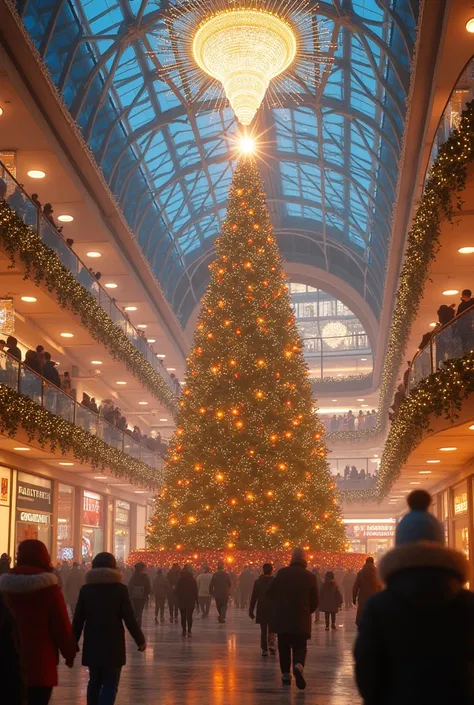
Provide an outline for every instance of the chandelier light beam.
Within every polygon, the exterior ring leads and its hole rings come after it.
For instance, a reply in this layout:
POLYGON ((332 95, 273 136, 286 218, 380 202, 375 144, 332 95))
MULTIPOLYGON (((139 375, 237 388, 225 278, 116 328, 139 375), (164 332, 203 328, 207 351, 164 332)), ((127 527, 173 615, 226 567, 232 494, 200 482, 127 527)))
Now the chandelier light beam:
POLYGON ((157 50, 155 54, 160 67, 160 76, 169 83, 181 84, 190 102, 212 97, 216 90, 221 98, 216 109, 220 110, 229 102, 239 122, 245 126, 250 125, 263 101, 270 107, 283 107, 283 98, 289 97, 298 105, 301 92, 301 82, 311 82, 316 86, 321 80, 321 64, 332 64, 333 59, 330 51, 329 31, 317 15, 317 7, 307 0, 176 0, 164 14, 164 21, 157 31, 157 50))

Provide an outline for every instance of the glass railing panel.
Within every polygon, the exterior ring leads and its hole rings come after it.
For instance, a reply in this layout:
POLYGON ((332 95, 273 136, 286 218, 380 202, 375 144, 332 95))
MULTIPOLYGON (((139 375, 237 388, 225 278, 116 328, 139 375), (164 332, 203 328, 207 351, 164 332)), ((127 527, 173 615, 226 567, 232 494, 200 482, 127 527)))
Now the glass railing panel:
POLYGON ((75 403, 72 398, 57 387, 55 385, 45 382, 43 388, 43 406, 52 413, 57 415, 74 424, 75 403))
POLYGON ((92 435, 100 435, 99 430, 99 419, 98 415, 93 412, 80 404, 76 404, 75 423, 86 431, 92 435))
POLYGON ((3 352, 0 356, 0 383, 5 385, 14 390, 18 390, 18 381, 20 366, 20 362, 13 357, 3 352))
POLYGON ((29 397, 39 405, 42 405, 42 393, 43 381, 41 377, 40 377, 26 366, 22 365, 20 369, 19 382, 18 391, 22 394, 29 397))
POLYGON ((414 359, 411 369, 411 372, 409 380, 408 389, 411 390, 419 382, 430 374, 431 374, 431 349, 430 345, 425 346, 414 359))

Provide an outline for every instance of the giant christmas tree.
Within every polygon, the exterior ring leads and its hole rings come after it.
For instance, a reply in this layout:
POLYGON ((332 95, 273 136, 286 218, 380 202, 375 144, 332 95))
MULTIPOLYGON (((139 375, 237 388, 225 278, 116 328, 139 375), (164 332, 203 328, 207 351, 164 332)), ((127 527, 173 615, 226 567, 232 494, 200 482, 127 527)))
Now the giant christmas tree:
POLYGON ((216 258, 211 267, 211 279, 204 298, 186 374, 185 388, 177 418, 177 429, 171 441, 166 463, 166 484, 156 501, 156 512, 149 528, 149 548, 166 550, 291 548, 296 545, 308 545, 314 550, 343 550, 344 530, 327 463, 322 426, 316 414, 299 334, 295 322, 278 247, 272 231, 261 180, 254 159, 247 156, 239 161, 231 188, 227 219, 216 245, 216 258))

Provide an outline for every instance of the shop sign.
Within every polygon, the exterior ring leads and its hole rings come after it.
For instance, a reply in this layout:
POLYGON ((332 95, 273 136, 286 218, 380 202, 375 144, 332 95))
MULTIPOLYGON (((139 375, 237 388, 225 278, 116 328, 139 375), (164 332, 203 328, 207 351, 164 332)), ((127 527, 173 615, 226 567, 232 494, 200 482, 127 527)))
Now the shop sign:
POLYGON ((395 535, 395 524, 350 524, 345 526, 346 532, 348 539, 355 538, 393 538, 395 535))
POLYGON ((0 504, 9 504, 9 494, 10 478, 0 474, 0 504))
POLYGON ((126 502, 120 500, 116 500, 115 520, 117 524, 129 525, 129 520, 130 504, 126 502))
POLYGON ((467 512, 468 507, 467 498, 467 492, 464 492, 454 496, 454 513, 455 515, 467 512))
POLYGON ((18 480, 17 489, 17 506, 34 510, 49 512, 52 512, 52 494, 51 489, 44 487, 27 483, 20 480, 18 480))
POLYGON ((17 510, 17 521, 24 523, 37 524, 50 525, 50 515, 38 512, 21 510, 17 510))
POLYGON ((84 492, 83 501, 83 524, 87 526, 96 527, 100 527, 102 522, 102 500, 99 496, 92 493, 84 492))

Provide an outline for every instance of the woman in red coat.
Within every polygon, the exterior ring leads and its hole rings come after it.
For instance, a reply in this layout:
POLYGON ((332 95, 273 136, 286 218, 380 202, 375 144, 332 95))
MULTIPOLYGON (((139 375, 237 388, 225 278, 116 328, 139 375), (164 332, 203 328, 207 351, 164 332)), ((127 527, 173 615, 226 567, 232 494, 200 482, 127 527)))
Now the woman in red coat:
POLYGON ((65 659, 68 666, 72 667, 77 649, 65 603, 52 568, 50 556, 44 544, 36 540, 25 540, 19 545, 17 564, 10 573, 2 575, 0 579, 0 590, 17 623, 20 639, 20 650, 26 678, 28 695, 27 705, 47 705, 51 699, 52 690, 58 683, 57 668, 60 652, 65 659))

